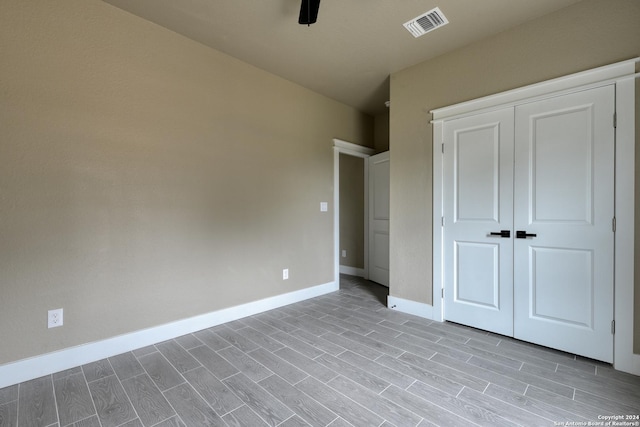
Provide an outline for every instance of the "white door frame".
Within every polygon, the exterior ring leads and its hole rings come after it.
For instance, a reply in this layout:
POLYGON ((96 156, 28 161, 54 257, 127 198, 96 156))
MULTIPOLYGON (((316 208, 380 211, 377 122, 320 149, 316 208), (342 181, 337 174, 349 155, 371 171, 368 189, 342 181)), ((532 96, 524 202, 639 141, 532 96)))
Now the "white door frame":
POLYGON ((616 223, 614 276, 614 312, 616 327, 614 339, 614 365, 616 369, 640 375, 640 355, 633 353, 634 296, 634 225, 635 195, 634 191, 635 171, 635 80, 640 74, 635 72, 635 65, 640 58, 629 60, 497 94, 431 111, 433 119, 433 168, 433 320, 443 321, 442 291, 443 287, 443 229, 442 225, 443 209, 443 158, 442 149, 444 120, 478 114, 531 101, 612 84, 616 85, 616 101, 617 123, 616 133, 615 206, 616 223))
POLYGON ((340 232, 339 228, 340 212, 339 202, 340 196, 340 179, 339 175, 340 164, 339 160, 340 154, 344 154, 364 159, 364 261, 364 278, 368 279, 369 275, 368 266, 368 175, 369 175, 367 158, 376 153, 374 149, 355 144, 338 139, 333 139, 334 145, 334 160, 333 164, 334 170, 334 222, 333 226, 334 230, 334 279, 336 286, 339 286, 340 280, 340 232))

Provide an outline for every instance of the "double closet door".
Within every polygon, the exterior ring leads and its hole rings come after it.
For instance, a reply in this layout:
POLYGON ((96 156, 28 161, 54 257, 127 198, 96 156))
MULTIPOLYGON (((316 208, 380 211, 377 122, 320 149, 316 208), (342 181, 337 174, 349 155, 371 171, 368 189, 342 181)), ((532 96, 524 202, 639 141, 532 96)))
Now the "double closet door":
POLYGON ((614 182, 615 161, 614 86, 606 86, 444 122, 444 318, 448 320, 604 361, 613 362, 614 182))

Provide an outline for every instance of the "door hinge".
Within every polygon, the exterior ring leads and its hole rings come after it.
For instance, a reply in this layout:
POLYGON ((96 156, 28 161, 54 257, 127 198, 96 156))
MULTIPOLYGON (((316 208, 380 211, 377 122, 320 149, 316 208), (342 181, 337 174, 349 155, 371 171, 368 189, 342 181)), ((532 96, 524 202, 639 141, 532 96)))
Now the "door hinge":
POLYGON ((612 220, 612 230, 615 234, 616 230, 616 217, 613 217, 612 220))
POLYGON ((615 320, 612 320, 611 325, 611 334, 615 334, 615 320))
POLYGON ((444 146, 445 147, 443 142, 441 145, 441 150, 444 155, 445 148, 444 150, 444 146))
POLYGON ((616 128, 617 128, 617 112, 614 112, 613 119, 613 127, 616 128))
POLYGON ((444 298, 444 288, 441 288, 441 298, 444 298))
POLYGON ((445 219, 443 215, 441 218, 441 224, 444 228, 445 223, 445 219))

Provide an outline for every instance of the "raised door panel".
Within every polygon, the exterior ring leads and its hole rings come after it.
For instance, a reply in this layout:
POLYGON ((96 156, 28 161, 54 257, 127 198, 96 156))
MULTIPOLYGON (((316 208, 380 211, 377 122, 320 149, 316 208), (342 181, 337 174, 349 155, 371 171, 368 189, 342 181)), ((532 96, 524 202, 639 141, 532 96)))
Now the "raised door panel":
POLYGON ((479 243, 455 241, 454 262, 455 269, 453 273, 454 289, 453 300, 457 303, 496 311, 500 310, 500 278, 499 274, 500 256, 499 245, 494 243, 479 243))
POLYGON ((589 328, 593 328, 594 285, 593 280, 593 251, 558 248, 542 248, 532 247, 529 252, 530 276, 530 316, 534 319, 562 326, 566 325, 589 328), (563 286, 556 286, 561 282, 563 286))

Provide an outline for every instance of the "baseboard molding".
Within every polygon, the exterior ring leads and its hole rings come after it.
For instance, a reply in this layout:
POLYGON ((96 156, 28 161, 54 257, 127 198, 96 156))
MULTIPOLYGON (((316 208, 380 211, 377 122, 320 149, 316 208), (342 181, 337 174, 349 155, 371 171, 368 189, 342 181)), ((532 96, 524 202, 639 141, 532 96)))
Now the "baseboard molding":
POLYGON ((614 368, 621 371, 640 376, 640 354, 630 353, 618 358, 614 360, 614 368))
POLYGON ((397 310, 405 313, 410 314, 429 319, 433 319, 433 306, 426 304, 404 299, 396 297, 389 295, 387 299, 387 305, 389 309, 397 310))
POLYGON ((339 270, 341 274, 346 274, 359 277, 364 277, 364 269, 360 268, 352 267, 348 266, 340 265, 339 270))
POLYGON ((91 343, 80 345, 18 361, 0 365, 0 389, 12 385, 96 361, 204 329, 280 307, 329 293, 339 289, 339 284, 334 281, 324 284, 232 307, 126 334, 91 343))

